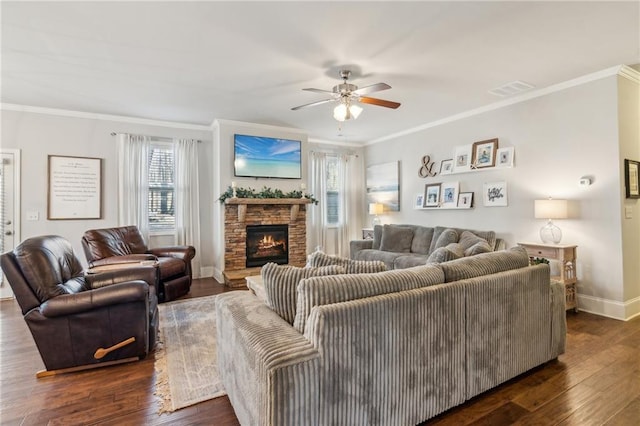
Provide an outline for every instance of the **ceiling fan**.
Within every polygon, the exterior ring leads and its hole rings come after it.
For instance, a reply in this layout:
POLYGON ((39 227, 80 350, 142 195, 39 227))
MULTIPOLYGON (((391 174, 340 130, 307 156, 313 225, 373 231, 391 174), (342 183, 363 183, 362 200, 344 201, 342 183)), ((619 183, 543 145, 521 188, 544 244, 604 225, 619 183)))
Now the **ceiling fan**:
POLYGON ((330 102, 339 102, 339 105, 334 108, 334 118, 339 121, 344 121, 352 118, 356 119, 363 110, 356 102, 380 106, 388 108, 397 109, 401 104, 396 102, 365 96, 371 93, 389 89, 392 87, 385 83, 378 83, 358 89, 358 86, 347 82, 351 74, 351 70, 340 70, 340 76, 344 83, 334 86, 332 91, 312 88, 306 88, 302 90, 325 94, 331 94, 330 98, 291 108, 294 110, 315 106, 330 102))

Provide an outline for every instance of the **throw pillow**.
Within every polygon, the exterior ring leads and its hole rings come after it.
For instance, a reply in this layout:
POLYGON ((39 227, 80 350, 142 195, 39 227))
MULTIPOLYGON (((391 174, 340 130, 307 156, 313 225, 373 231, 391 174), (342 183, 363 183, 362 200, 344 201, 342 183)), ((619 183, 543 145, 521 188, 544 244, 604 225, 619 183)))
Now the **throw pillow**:
POLYGON ((345 268, 337 265, 333 265, 319 268, 302 268, 289 265, 279 265, 275 263, 268 263, 262 267, 261 271, 267 300, 267 305, 286 321, 293 325, 297 301, 297 288, 298 284, 302 279, 315 276, 342 274, 346 272, 345 268))
POLYGON ((385 263, 381 261, 376 261, 354 260, 337 256, 328 255, 323 252, 318 251, 310 255, 309 260, 309 267, 321 267, 331 265, 337 265, 345 268, 347 274, 358 273, 373 273, 382 272, 387 270, 385 263))
POLYGON ((464 256, 469 256, 473 255, 492 251, 492 249, 488 242, 484 239, 469 231, 465 230, 460 236, 459 244, 464 251, 464 256))
POLYGON ((489 245, 489 243, 483 240, 478 242, 470 247, 464 251, 464 256, 471 256, 479 254, 484 253, 492 252, 493 251, 489 245))
POLYGON ((394 225, 384 225, 382 234, 380 250, 385 251, 399 253, 410 253, 412 241, 413 240, 414 232, 411 228, 394 225))
POLYGON ((461 257, 451 250, 446 247, 440 247, 433 252, 427 259, 426 263, 441 263, 460 258, 461 257))
POLYGON ((456 230, 449 228, 446 229, 439 235, 437 240, 433 249, 434 251, 439 248, 444 247, 452 243, 458 242, 458 234, 456 230))

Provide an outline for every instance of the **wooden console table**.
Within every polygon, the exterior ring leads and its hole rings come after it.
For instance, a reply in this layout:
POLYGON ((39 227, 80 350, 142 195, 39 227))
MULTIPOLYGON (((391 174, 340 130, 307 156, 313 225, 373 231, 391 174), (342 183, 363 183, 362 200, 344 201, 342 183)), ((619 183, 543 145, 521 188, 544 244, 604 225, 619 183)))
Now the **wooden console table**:
POLYGON ((548 259, 557 260, 559 263, 560 276, 551 276, 551 278, 565 284, 566 309, 572 309, 578 313, 576 287, 577 282, 576 259, 577 245, 562 245, 535 243, 518 243, 519 246, 525 248, 531 260, 537 257, 548 259))

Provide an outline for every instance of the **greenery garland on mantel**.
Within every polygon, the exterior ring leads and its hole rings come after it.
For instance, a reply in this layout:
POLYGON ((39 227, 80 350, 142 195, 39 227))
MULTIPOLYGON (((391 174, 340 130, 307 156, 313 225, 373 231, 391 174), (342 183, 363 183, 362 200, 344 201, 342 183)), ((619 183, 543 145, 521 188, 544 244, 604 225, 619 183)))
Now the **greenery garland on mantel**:
MULTIPOLYGON (((278 189, 272 189, 266 186, 259 192, 251 188, 236 187, 235 190, 237 198, 273 199, 292 198, 303 198, 303 192, 299 190, 295 190, 285 193, 278 189)), ((223 204, 227 198, 228 199, 233 197, 233 189, 230 185, 227 190, 217 199, 223 204)), ((304 193, 304 198, 306 198, 316 205, 318 204, 318 200, 314 198, 312 194, 304 193)))

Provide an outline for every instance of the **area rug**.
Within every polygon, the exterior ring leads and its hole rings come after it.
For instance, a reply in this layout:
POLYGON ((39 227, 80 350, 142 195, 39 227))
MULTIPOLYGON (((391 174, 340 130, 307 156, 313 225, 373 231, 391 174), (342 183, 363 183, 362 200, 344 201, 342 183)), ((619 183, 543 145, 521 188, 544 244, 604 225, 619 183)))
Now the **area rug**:
POLYGON ((177 301, 159 305, 160 336, 155 356, 156 384, 155 394, 160 398, 159 413, 170 412, 207 400, 226 395, 219 378, 217 365, 216 338, 215 295, 177 301))

